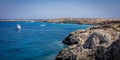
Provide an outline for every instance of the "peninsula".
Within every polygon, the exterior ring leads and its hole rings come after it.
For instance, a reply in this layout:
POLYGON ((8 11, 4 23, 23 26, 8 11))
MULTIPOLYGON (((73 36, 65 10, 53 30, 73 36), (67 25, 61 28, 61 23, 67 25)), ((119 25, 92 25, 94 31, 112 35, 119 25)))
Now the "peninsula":
POLYGON ((112 19, 108 19, 96 18, 58 18, 60 19, 48 20, 44 21, 44 22, 61 23, 67 23, 84 24, 92 24, 96 25, 90 28, 84 29, 86 30, 78 30, 70 33, 62 42, 63 44, 67 45, 67 47, 63 49, 63 50, 59 52, 55 59, 56 60, 119 60, 120 58, 120 20, 119 18, 115 19, 116 18, 112 19))

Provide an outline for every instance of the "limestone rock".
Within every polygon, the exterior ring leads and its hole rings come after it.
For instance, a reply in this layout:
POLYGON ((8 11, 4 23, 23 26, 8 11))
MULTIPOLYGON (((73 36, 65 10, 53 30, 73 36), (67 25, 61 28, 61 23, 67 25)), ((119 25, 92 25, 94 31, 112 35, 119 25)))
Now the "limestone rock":
POLYGON ((89 32, 86 32, 82 30, 83 31, 79 30, 74 32, 73 31, 70 35, 69 33, 69 36, 64 39, 62 43, 63 43, 67 45, 80 44, 82 45, 82 43, 83 45, 89 35, 89 32))
POLYGON ((115 42, 114 41, 108 49, 106 53, 106 54, 103 55, 107 58, 104 59, 109 60, 120 60, 120 37, 119 35, 119 40, 118 38, 115 42))
POLYGON ((70 34, 64 39, 62 43, 67 44, 65 45, 70 45, 79 44, 83 45, 87 39, 87 42, 85 43, 88 43, 88 41, 94 41, 93 45, 96 41, 96 44, 98 40, 99 42, 98 41, 99 45, 102 44, 100 45, 105 45, 101 43, 104 42, 112 44, 111 43, 111 42, 117 39, 120 34, 120 32, 114 31, 112 29, 112 31, 100 29, 93 29, 91 30, 87 29, 83 31, 78 30, 78 31, 73 32, 70 34))
POLYGON ((60 51, 58 55, 57 55, 55 60, 119 60, 120 58, 120 37, 108 47, 106 48, 103 46, 98 46, 95 48, 89 48, 91 49, 85 48, 81 45, 77 44, 78 45, 73 45, 69 46, 61 51, 61 53, 60 51))
POLYGON ((107 31, 103 30, 95 30, 91 33, 93 34, 90 34, 86 41, 84 45, 84 48, 94 48, 98 46, 102 46, 107 47, 111 44, 111 36, 107 31))
POLYGON ((120 37, 120 32, 116 31, 111 31, 100 29, 95 29, 87 31, 82 31, 72 32, 70 36, 66 37, 68 38, 64 40, 65 43, 68 42, 69 46, 61 51, 61 53, 60 51, 56 57, 56 60, 119 60, 120 58, 119 59, 120 55, 120 39, 119 35, 120 37), (75 40, 78 43, 74 43, 75 40), (82 43, 79 41, 83 41, 82 43))
MULTIPOLYGON (((68 45, 68 47, 59 52, 55 59, 56 60, 120 60, 120 24, 114 24, 113 22, 113 25, 109 25, 111 24, 111 22, 107 22, 109 23, 105 23, 108 25, 98 26, 94 27, 86 29, 87 30, 78 30, 73 32, 68 35, 68 37, 66 37, 63 41, 64 44, 68 45)), ((119 23, 120 22, 115 22, 115 23, 119 23)))
POLYGON ((65 49, 60 52, 59 53, 56 58, 56 60, 90 60, 88 59, 94 60, 93 56, 94 58, 93 53, 90 49, 85 49, 80 45, 71 45, 73 46, 69 46, 69 47, 65 49))

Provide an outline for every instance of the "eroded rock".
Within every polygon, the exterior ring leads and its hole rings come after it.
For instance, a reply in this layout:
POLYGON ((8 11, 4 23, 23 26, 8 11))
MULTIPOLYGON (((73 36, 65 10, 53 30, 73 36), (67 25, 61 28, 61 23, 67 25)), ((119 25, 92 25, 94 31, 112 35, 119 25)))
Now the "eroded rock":
POLYGON ((107 31, 103 30, 96 30, 92 31, 92 32, 87 39, 84 45, 84 48, 96 48, 97 46, 101 46, 108 47, 111 43, 111 36, 107 31))
POLYGON ((60 52, 59 53, 56 58, 56 60, 90 60, 88 59, 94 60, 93 56, 94 58, 93 53, 93 51, 89 49, 85 49, 80 45, 71 45, 73 46, 69 46, 69 47, 65 49, 60 52))
POLYGON ((110 45, 108 49, 107 50, 106 54, 104 54, 105 58, 103 59, 110 60, 120 60, 120 37, 119 35, 119 39, 118 39, 110 45))
POLYGON ((120 33, 119 31, 114 30, 110 31, 112 30, 98 29, 87 29, 85 30, 79 31, 81 30, 79 30, 71 33, 63 42, 64 43, 68 45, 68 47, 64 49, 60 52, 58 54, 56 57, 56 60, 119 60, 120 58, 120 33))
MULTIPOLYGON (((99 29, 95 29, 89 30, 91 29, 87 29, 85 30, 80 31, 82 30, 80 30, 73 32, 70 34, 69 35, 69 36, 64 39, 62 43, 66 44, 67 45, 81 44, 82 45, 86 42, 87 44, 89 40, 90 41, 94 41, 93 45, 95 43, 98 44, 99 43, 99 45, 105 45, 101 43, 106 42, 106 44, 111 43, 109 45, 115 40, 117 39, 120 34, 120 32, 112 30, 113 31, 109 30, 99 29), (87 42, 86 41, 87 39, 87 42), (97 43, 97 42, 98 42, 98 43, 97 43)), ((108 45, 107 44, 107 46, 108 46, 108 45)))

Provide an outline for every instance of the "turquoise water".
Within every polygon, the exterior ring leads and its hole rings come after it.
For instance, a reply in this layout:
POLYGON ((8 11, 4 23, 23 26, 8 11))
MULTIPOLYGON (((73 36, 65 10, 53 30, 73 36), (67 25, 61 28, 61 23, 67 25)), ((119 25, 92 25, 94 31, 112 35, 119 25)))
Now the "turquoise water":
POLYGON ((84 29, 89 27, 92 25, 85 25, 69 24, 63 24, 51 23, 37 22, 31 23, 33 22, 0 22, 0 60, 54 60, 55 57, 60 50, 64 47, 62 43, 61 45, 61 41, 71 32, 75 30, 82 29, 84 29), (15 30, 15 26, 18 24, 20 24, 22 28, 22 30, 15 30))

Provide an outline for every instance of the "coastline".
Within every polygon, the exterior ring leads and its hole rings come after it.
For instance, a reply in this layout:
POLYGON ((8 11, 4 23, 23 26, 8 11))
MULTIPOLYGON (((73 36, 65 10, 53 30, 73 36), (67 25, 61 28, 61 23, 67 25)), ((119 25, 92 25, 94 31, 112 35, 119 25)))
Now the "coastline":
POLYGON ((67 45, 67 47, 59 52, 55 59, 56 60, 115 60, 120 59, 119 46, 120 48, 120 19, 92 19, 88 21, 88 19, 84 18, 82 22, 82 19, 78 19, 77 21, 73 19, 69 18, 59 18, 61 19, 49 20, 43 22, 59 23, 65 23, 82 24, 89 24, 96 25, 90 28, 88 28, 84 30, 77 30, 70 33, 62 42, 63 44, 67 45))
MULTIPOLYGON (((91 24, 96 25, 90 28, 88 28, 84 30, 77 30, 73 32, 72 32, 61 42, 66 45, 67 45, 67 48, 64 49, 59 52, 55 59, 56 60, 82 60, 80 59, 87 60, 97 60, 101 59, 104 60, 115 59, 119 59, 120 55, 119 53, 120 45, 119 45, 120 43, 118 43, 116 42, 119 42, 120 40, 120 20, 108 20, 104 21, 101 22, 100 20, 98 23, 88 23, 91 24), (112 46, 116 46, 115 43, 117 43, 117 45, 118 47, 117 48, 112 46), (115 49, 117 51, 115 51, 111 49, 115 49), (113 53, 109 53, 111 52, 113 51, 113 53), (103 56, 108 56, 106 57, 103 56)), ((53 21, 49 20, 48 21, 44 21, 46 22, 59 23, 64 23, 59 20, 57 20, 57 22, 56 21, 56 20, 53 21)), ((87 23, 83 23, 81 24, 86 24, 87 23)), ((76 24, 77 23, 73 22, 74 23, 76 24)), ((80 24, 82 23, 78 23, 80 24)))
POLYGON ((58 23, 66 23, 79 24, 97 24, 106 23, 106 25, 109 21, 109 23, 112 22, 116 21, 120 21, 120 18, 58 18, 54 19, 0 19, 0 22, 23 22, 21 21, 26 22, 31 22, 29 21, 39 22, 45 22, 58 23))
MULTIPOLYGON (((50 23, 66 23, 79 24, 83 24, 94 25, 93 27, 85 29, 86 30, 77 30, 70 33, 62 42, 63 44, 67 45, 67 47, 59 52, 55 59, 56 60, 67 60, 65 59, 72 60, 82 60, 80 59, 87 60, 97 60, 101 59, 103 60, 107 60, 111 59, 111 60, 115 59, 119 59, 120 55, 119 50, 120 44, 119 40, 120 42, 120 20, 115 19, 117 20, 106 20, 98 21, 100 22, 95 21, 91 23, 87 22, 83 22, 81 23, 79 19, 79 23, 73 22, 73 19, 72 22, 67 20, 64 20, 64 22, 61 22, 61 20, 57 21, 59 22, 55 22, 56 20, 53 21, 49 20, 45 21, 47 20, 37 21, 38 22, 47 22, 51 21, 50 23), (117 44, 117 48, 116 46, 117 44), (65 22, 66 21, 68 22, 65 22), (113 53, 110 53, 111 52, 113 53)), ((19 19, 18 21, 14 20, 10 20, 12 21, 4 21, 7 22, 19 22, 19 19)), ((30 20, 21 20, 25 22, 30 22, 30 20)))

